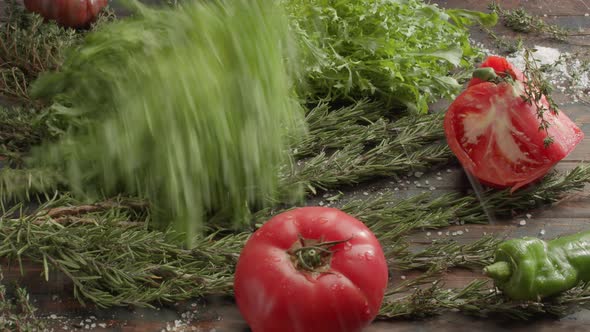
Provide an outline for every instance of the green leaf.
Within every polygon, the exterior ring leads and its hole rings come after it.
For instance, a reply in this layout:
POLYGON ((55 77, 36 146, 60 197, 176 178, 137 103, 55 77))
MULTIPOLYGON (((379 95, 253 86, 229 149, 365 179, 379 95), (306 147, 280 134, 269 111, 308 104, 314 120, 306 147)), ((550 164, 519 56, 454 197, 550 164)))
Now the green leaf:
POLYGON ((476 23, 483 26, 490 27, 496 25, 498 21, 498 15, 494 12, 487 14, 482 12, 464 9, 447 9, 446 12, 451 18, 455 24, 461 27, 470 26, 476 23))

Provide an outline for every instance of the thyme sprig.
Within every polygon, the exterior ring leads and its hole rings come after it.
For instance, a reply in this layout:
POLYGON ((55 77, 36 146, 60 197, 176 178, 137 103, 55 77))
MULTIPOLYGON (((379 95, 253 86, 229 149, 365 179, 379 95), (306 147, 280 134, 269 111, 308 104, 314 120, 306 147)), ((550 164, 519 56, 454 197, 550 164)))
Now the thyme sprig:
POLYGON ((554 115, 558 115, 558 106, 551 96, 552 91, 553 89, 551 85, 544 77, 537 60, 534 58, 533 53, 537 51, 534 49, 524 48, 523 52, 523 56, 525 63, 525 69, 523 73, 526 79, 524 83, 524 95, 522 95, 523 100, 536 109, 537 117, 540 121, 539 130, 546 132, 547 136, 544 140, 545 147, 547 147, 553 143, 554 139, 553 137, 549 135, 548 129, 550 124, 546 117, 545 113, 550 112, 554 115))
POLYGON ((0 330, 3 331, 28 332, 39 331, 44 331, 45 325, 36 315, 37 308, 32 304, 29 298, 29 295, 25 289, 21 287, 16 287, 14 296, 9 296, 6 288, 2 283, 4 278, 1 268, 0 271, 0 330))
POLYGON ((545 34, 554 39, 562 41, 568 40, 567 39, 569 32, 563 28, 556 25, 548 24, 542 19, 539 17, 532 15, 522 8, 518 8, 514 10, 505 10, 496 2, 494 1, 487 7, 493 12, 497 13, 506 27, 516 32, 529 33, 545 34))

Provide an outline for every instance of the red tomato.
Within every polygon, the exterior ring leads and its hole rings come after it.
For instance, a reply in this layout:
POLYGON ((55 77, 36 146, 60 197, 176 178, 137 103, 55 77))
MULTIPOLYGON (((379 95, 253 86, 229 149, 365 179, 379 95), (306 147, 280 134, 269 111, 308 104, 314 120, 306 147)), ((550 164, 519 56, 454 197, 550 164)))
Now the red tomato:
POLYGON ((78 28, 88 26, 91 22, 95 20, 99 13, 107 4, 108 0, 24 0, 24 4, 29 11, 37 13, 46 19, 51 20, 55 20, 59 24, 66 27, 78 28))
POLYGON ((240 256, 236 271, 234 287, 236 301, 241 312, 253 332, 346 332, 361 331, 377 316, 387 286, 388 270, 384 254, 377 239, 363 223, 338 209, 317 207, 306 207, 297 209, 277 215, 256 231, 246 244, 240 256))
MULTIPOLYGON (((448 144, 465 169, 485 184, 503 188, 510 187, 515 190, 536 180, 543 176, 558 162, 567 156, 584 137, 583 132, 560 110, 556 116, 553 112, 545 112, 545 118, 550 124, 548 131, 554 142, 546 147, 544 143, 547 133, 539 129, 541 121, 537 116, 537 108, 522 99, 524 93, 523 74, 504 59, 497 57, 490 57, 483 65, 494 68, 497 74, 508 71, 515 80, 513 84, 506 82, 496 83, 472 79, 468 87, 450 106, 445 117, 444 126, 448 144)), ((543 98, 542 103, 548 108, 548 102, 543 98)))

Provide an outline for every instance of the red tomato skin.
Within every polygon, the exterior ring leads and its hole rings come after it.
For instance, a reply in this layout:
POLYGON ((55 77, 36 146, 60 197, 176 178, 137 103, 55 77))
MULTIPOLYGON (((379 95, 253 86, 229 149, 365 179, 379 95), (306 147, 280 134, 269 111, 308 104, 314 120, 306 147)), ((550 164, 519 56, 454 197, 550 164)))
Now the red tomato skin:
MULTIPOLYGON (((544 116, 550 124, 548 131, 550 136, 554 137, 554 143, 545 148, 544 139, 548 136, 545 132, 538 129, 540 124, 535 107, 530 105, 521 98, 523 83, 516 81, 516 90, 510 83, 498 83, 484 82, 473 85, 456 98, 449 108, 445 117, 444 126, 448 144, 467 172, 471 173, 484 184, 499 188, 511 187, 513 191, 542 177, 558 162, 567 156, 584 137, 583 132, 560 110, 557 115, 547 111, 544 116), (469 137, 466 132, 468 118, 485 119, 492 112, 497 112, 487 119, 492 124, 478 137, 477 142, 469 142, 469 137), (506 156, 517 150, 527 155, 520 155, 530 161, 515 160, 506 156), (502 153, 501 146, 511 146, 505 142, 514 142, 513 149, 503 148, 510 153, 502 153), (496 128, 507 128, 507 123, 512 131, 508 132, 496 128)), ((472 121, 476 126, 486 122, 482 121, 472 121)), ((544 105, 548 107, 547 101, 543 100, 544 105)))
POLYGON ((29 11, 34 12, 49 20, 54 20, 63 27, 80 28, 86 27, 95 20, 102 9, 107 6, 108 0, 24 0, 24 4, 29 11))
POLYGON ((292 210, 275 216, 254 233, 245 246, 237 264, 234 286, 236 301, 242 315, 254 332, 359 332, 377 316, 382 302, 388 279, 387 263, 378 240, 364 224, 353 217, 337 209, 321 207, 306 207, 292 210), (322 273, 317 276, 297 270, 287 252, 298 239, 298 234, 307 239, 322 239, 326 241, 350 240, 330 248, 333 253, 329 273, 322 273))

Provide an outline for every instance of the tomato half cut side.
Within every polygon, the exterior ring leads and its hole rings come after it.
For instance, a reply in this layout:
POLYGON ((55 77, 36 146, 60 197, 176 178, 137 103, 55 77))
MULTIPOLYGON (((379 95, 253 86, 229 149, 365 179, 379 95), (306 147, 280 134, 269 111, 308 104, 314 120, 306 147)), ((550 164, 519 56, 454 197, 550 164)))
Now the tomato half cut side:
MULTIPOLYGON (((510 187, 515 190, 536 180, 543 176, 558 162, 567 156, 584 137, 583 132, 562 112, 545 112, 545 118, 550 124, 548 134, 555 140, 551 145, 546 145, 547 132, 539 129, 540 123, 535 106, 527 103, 522 97, 524 86, 522 82, 516 81, 511 83, 503 82, 497 84, 492 82, 481 82, 466 89, 450 106, 445 117, 444 126, 448 144, 465 169, 485 184, 501 188, 510 187)), ((543 100, 544 105, 548 108, 547 100, 543 100)))

